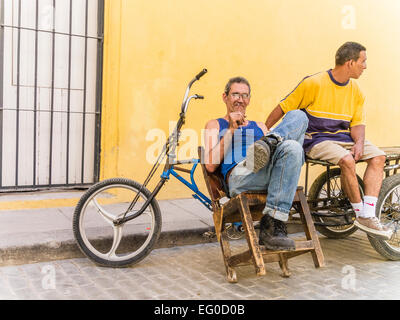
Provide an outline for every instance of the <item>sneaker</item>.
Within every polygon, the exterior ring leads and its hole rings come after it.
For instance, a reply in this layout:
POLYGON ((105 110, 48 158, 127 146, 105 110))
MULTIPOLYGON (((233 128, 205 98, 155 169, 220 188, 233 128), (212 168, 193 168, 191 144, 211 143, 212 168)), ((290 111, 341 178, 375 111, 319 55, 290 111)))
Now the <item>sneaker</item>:
POLYGON ((287 231, 286 224, 279 220, 273 218, 267 214, 265 214, 260 221, 260 225, 259 244, 264 245, 267 249, 272 250, 295 250, 295 242, 287 236, 287 231))
POLYGON ((268 164, 272 155, 274 152, 279 141, 275 136, 265 136, 257 141, 252 145, 248 148, 247 153, 246 159, 244 165, 248 169, 254 173, 258 172, 260 170, 268 164))
POLYGON ((383 239, 388 240, 391 238, 393 231, 386 227, 382 225, 378 219, 378 218, 374 217, 368 218, 361 217, 357 217, 354 223, 358 228, 373 236, 376 236, 383 239))

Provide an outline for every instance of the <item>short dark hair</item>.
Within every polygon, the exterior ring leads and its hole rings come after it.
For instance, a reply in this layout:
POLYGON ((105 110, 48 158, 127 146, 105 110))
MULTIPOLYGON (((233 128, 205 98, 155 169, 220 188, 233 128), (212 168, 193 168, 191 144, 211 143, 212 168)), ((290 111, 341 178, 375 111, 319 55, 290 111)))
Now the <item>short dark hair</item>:
POLYGON ((243 83, 247 85, 249 89, 249 95, 251 92, 251 88, 249 83, 248 80, 243 77, 237 76, 239 77, 234 77, 230 79, 229 80, 226 85, 224 91, 225 94, 228 95, 231 88, 231 85, 234 83, 243 83))
POLYGON ((336 65, 341 66, 339 65, 344 65, 344 63, 350 60, 355 60, 356 62, 359 58, 360 54, 361 51, 365 51, 366 49, 364 46, 358 43, 354 42, 345 42, 337 51, 335 57, 335 61, 336 65))

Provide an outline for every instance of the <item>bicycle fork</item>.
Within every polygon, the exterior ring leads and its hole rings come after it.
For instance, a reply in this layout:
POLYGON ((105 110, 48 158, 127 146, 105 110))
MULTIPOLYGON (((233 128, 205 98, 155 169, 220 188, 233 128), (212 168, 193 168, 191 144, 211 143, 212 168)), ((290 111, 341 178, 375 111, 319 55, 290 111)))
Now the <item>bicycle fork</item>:
POLYGON ((120 218, 113 221, 114 226, 117 226, 136 218, 142 214, 153 200, 161 189, 167 180, 166 178, 161 178, 161 179, 155 188, 150 195, 150 196, 145 202, 139 211, 127 217, 120 218))

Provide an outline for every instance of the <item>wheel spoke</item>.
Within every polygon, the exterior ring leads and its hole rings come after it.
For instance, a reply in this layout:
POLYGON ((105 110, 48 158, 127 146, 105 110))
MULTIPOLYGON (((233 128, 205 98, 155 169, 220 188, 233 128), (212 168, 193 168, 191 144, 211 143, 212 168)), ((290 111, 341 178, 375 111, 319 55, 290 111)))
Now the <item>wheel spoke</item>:
POLYGON ((113 231, 114 232, 113 241, 110 251, 107 253, 108 257, 113 258, 117 257, 116 256, 116 251, 118 248, 122 238, 122 229, 123 225, 117 225, 119 226, 114 226, 113 231))
POLYGON ((104 219, 106 222, 112 225, 113 225, 113 221, 114 221, 116 217, 112 214, 108 213, 97 201, 96 198, 93 198, 92 201, 94 204, 94 205, 100 214, 104 219))

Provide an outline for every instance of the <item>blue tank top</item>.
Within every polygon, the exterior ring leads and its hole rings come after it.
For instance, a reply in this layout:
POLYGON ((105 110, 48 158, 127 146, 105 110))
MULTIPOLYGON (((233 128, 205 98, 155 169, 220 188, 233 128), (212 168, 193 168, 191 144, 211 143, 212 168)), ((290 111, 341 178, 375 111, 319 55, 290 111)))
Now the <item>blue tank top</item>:
MULTIPOLYGON (((222 163, 221 164, 221 172, 225 179, 227 173, 240 162, 246 157, 247 152, 247 148, 256 141, 265 135, 262 130, 255 121, 249 121, 248 125, 244 127, 240 127, 234 131, 232 142, 226 153, 222 163)), ((227 130, 229 126, 229 122, 222 118, 218 118, 219 126, 219 140, 223 137, 227 130)))

